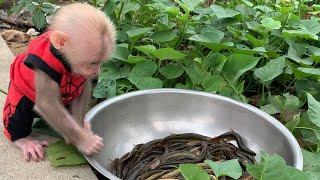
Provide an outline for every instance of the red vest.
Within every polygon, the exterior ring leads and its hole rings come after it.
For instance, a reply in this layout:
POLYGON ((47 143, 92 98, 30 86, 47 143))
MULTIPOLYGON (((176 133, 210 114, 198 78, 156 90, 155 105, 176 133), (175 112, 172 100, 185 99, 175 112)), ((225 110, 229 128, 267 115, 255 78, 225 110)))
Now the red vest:
POLYGON ((86 79, 79 75, 72 73, 70 66, 63 56, 58 52, 50 42, 49 38, 50 36, 50 31, 43 34, 30 42, 26 52, 18 55, 14 61, 11 65, 10 84, 14 86, 16 90, 28 97, 31 101, 35 102, 35 73, 34 68, 40 69, 42 71, 59 84, 60 88, 61 96, 62 100, 65 105, 69 104, 82 93, 86 79))

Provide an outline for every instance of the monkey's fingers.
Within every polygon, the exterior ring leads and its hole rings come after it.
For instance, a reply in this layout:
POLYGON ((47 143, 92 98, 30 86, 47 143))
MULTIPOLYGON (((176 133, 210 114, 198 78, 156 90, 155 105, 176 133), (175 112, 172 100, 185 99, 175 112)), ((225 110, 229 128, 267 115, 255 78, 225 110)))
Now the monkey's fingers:
POLYGON ((86 122, 84 122, 84 128, 88 130, 91 130, 91 126, 90 123, 86 122))
POLYGON ((94 147, 93 146, 90 150, 90 154, 97 154, 98 152, 98 150, 94 147))
POLYGON ((38 162, 39 160, 34 148, 35 147, 32 147, 28 149, 28 152, 31 154, 32 160, 38 162))
POLYGON ((35 146, 35 149, 34 149, 37 155, 40 159, 40 160, 44 160, 44 151, 41 145, 35 146))
POLYGON ((40 145, 47 147, 48 147, 49 143, 47 141, 43 141, 39 143, 42 144, 40 145))
POLYGON ((103 142, 103 138, 99 137, 101 136, 95 135, 98 139, 99 141, 103 142))
POLYGON ((26 162, 29 162, 30 160, 30 155, 27 150, 27 148, 22 148, 23 156, 26 162))

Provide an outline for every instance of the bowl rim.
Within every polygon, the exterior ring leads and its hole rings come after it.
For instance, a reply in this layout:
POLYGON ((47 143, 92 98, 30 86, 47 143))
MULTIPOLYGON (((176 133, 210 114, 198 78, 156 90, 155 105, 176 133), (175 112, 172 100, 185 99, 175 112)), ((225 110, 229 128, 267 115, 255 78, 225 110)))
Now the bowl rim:
MULTIPOLYGON (((90 123, 93 119, 96 113, 104 107, 108 106, 115 102, 119 101, 136 96, 159 93, 177 93, 197 95, 204 96, 211 98, 213 98, 227 102, 232 104, 237 105, 250 111, 262 117, 281 131, 288 140, 290 145, 293 147, 293 153, 296 158, 293 167, 299 170, 303 170, 303 157, 301 148, 297 141, 291 132, 279 121, 274 118, 270 115, 263 111, 249 104, 238 101, 221 95, 200 91, 186 89, 168 88, 163 88, 159 89, 155 89, 139 90, 120 95, 103 101, 95 106, 90 111, 86 113, 85 117, 85 121, 90 123)), ((92 156, 88 156, 84 154, 85 159, 98 171, 105 176, 113 180, 120 180, 120 179, 100 165, 92 156)))

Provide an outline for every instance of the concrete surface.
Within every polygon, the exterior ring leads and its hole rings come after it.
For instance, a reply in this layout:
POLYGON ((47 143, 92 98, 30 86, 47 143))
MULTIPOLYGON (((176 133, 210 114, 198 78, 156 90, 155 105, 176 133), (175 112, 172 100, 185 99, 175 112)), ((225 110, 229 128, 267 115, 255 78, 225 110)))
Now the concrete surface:
MULTIPOLYGON (((0 92, 0 118, 1 116, 0 128, 0 180, 15 180, 24 179, 41 180, 45 179, 60 180, 65 180, 84 179, 88 180, 97 179, 93 173, 88 165, 75 166, 71 167, 52 167, 47 159, 41 162, 25 162, 22 157, 22 152, 14 146, 4 137, 3 132, 2 113, 5 100, 6 96, 0 92)), ((9 80, 9 70, 10 64, 14 56, 10 50, 1 36, 0 37, 0 89, 7 91, 9 80)), ((39 139, 45 139, 49 141, 49 143, 55 142, 57 139, 47 136, 37 134, 33 134, 39 139)))

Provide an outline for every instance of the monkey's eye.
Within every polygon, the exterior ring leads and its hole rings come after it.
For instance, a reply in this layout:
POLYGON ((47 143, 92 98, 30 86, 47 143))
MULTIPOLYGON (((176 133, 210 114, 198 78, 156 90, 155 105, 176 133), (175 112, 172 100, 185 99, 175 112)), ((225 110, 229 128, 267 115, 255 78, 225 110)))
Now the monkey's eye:
POLYGON ((100 63, 98 62, 90 62, 90 65, 98 65, 100 63))

